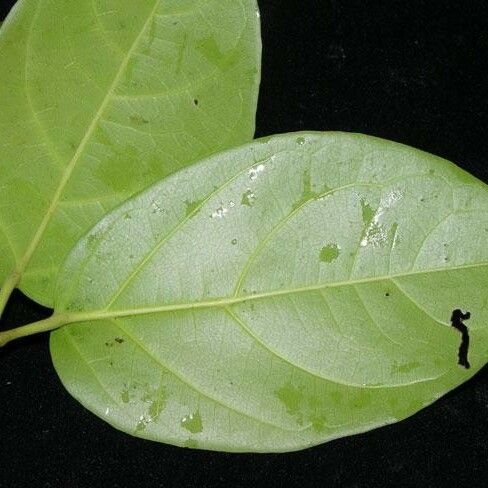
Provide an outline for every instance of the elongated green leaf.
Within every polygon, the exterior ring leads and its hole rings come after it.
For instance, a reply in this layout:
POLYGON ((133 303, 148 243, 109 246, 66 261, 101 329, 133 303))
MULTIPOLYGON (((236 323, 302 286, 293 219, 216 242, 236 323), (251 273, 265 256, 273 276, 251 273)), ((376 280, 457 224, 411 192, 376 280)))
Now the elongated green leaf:
POLYGON ((60 264, 71 246, 106 212, 139 190, 195 160, 223 148, 252 139, 259 78, 260 52, 259 19, 255 0, 84 0, 20 0, 3 26, 0 38, 0 175, 0 311, 14 286, 18 286, 31 297, 46 305, 52 305, 53 282, 60 264))
POLYGON ((486 185, 446 161, 398 144, 360 135, 307 133, 278 136, 220 154, 162 181, 104 218, 73 250, 59 278, 54 318, 25 330, 22 334, 77 321, 53 333, 50 345, 54 364, 66 388, 89 409, 119 429, 135 435, 179 445, 234 451, 282 451, 298 449, 400 420, 419 410, 474 374, 488 358, 488 246, 488 193, 486 185), (452 311, 459 308, 470 313, 470 371, 457 364, 461 334, 450 325, 452 311))

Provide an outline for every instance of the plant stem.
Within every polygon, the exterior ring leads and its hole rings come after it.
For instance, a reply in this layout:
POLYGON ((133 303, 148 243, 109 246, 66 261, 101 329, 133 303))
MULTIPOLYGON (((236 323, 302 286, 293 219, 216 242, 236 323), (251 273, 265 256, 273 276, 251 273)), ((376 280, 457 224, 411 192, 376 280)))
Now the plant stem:
POLYGON ((0 318, 3 314, 3 312, 12 293, 17 286, 19 280, 19 276, 17 272, 12 272, 9 277, 5 281, 0 291, 0 318))
POLYGON ((55 314, 46 319, 13 329, 1 332, 0 333, 0 347, 4 346, 11 341, 20 338, 38 333, 51 331, 56 329, 73 321, 71 316, 64 314, 55 314))

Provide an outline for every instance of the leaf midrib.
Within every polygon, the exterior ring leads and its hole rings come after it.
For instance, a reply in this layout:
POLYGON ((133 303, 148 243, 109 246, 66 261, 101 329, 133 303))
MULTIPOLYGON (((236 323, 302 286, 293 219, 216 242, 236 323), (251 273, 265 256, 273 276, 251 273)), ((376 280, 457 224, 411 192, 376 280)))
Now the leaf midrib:
POLYGON ((128 64, 155 15, 160 4, 160 0, 156 0, 155 4, 136 38, 122 61, 120 66, 100 106, 91 123, 88 127, 75 153, 63 172, 63 176, 47 210, 45 215, 24 254, 18 263, 12 274, 18 276, 18 280, 20 281, 24 272, 28 265, 44 234, 56 210, 64 190, 70 179, 77 164, 100 121, 104 112, 114 96, 114 93, 122 77, 126 71, 128 64))
MULTIPOLYGON (((163 362, 150 351, 143 342, 122 326, 119 322, 113 319, 127 316, 199 308, 220 306, 234 320, 256 341, 268 351, 279 359, 288 363, 289 365, 321 380, 345 385, 355 388, 378 388, 374 386, 371 387, 349 383, 326 377, 295 363, 271 348, 257 336, 251 330, 228 306, 237 303, 288 294, 297 293, 341 286, 353 286, 357 284, 389 280, 398 286, 395 279, 401 277, 439 272, 446 272, 456 270, 483 267, 488 266, 488 261, 483 263, 402 273, 394 275, 352 280, 345 282, 330 283, 288 290, 281 290, 249 296, 244 296, 206 302, 196 302, 192 304, 181 304, 151 309, 129 310, 123 313, 112 312, 114 313, 89 317, 85 314, 78 314, 76 322, 85 320, 104 319, 110 320, 111 324, 122 332, 147 356, 162 368, 174 375, 177 379, 196 392, 219 405, 260 424, 290 432, 299 432, 309 429, 311 425, 305 426, 297 430, 289 429, 260 418, 246 411, 243 411, 219 398, 212 395, 190 381, 187 377, 163 362)), ((386 388, 396 388, 436 380, 445 375, 446 371, 436 377, 413 381, 409 383, 397 385, 387 385, 386 388)), ((90 368, 91 372, 102 389, 112 398, 108 390, 102 382, 94 369, 90 368)), ((63 331, 72 340, 67 328, 63 331)), ((405 298, 415 302, 412 298, 405 294, 405 298)), ((88 364, 87 360, 80 353, 80 357, 88 364)))
MULTIPOLYGON (((472 269, 488 267, 488 262, 481 262, 464 265, 453 266, 446 268, 435 268, 423 270, 412 271, 375 277, 370 277, 351 280, 326 283, 288 289, 276 290, 248 295, 242 295, 235 297, 218 298, 214 300, 189 302, 187 303, 178 303, 154 307, 150 307, 122 310, 100 310, 84 312, 67 312, 68 314, 66 323, 71 323, 88 321, 93 320, 101 320, 109 318, 118 318, 169 312, 181 311, 205 308, 215 308, 226 307, 241 303, 296 294, 322 290, 329 288, 334 288, 389 281, 398 287, 396 280, 404 277, 415 276, 468 269, 472 269)), ((436 321, 448 325, 438 320, 436 321)))

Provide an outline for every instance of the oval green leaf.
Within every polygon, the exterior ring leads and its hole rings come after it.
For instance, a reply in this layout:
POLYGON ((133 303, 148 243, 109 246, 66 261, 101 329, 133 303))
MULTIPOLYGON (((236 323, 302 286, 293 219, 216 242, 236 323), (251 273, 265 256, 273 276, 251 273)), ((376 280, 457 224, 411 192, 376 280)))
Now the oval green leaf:
POLYGON ((52 306, 53 285, 59 266, 74 243, 108 211, 133 194, 186 165, 214 152, 252 139, 259 82, 261 49, 259 17, 255 0, 115 0, 71 2, 66 0, 19 0, 2 28, 0 39, 0 256, 0 311, 15 286, 44 305, 52 306))
POLYGON ((56 369, 68 391, 86 407, 117 428, 137 436, 183 446, 230 451, 282 451, 295 450, 404 419, 472 376, 487 361, 488 187, 449 162, 406 146, 366 136, 340 133, 305 133, 272 137, 215 156, 165 179, 104 218, 73 250, 59 278, 54 321, 76 322, 51 334, 51 351, 56 369), (469 371, 456 363, 461 334, 449 324, 452 313, 457 308, 470 312, 469 371))

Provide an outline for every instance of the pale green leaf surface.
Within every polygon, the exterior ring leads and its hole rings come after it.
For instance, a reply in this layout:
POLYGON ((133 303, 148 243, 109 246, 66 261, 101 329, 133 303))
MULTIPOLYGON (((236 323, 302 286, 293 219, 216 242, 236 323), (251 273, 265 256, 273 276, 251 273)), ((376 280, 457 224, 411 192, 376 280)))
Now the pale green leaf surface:
POLYGON ((52 305, 53 284, 60 264, 71 247, 105 213, 130 196, 176 170, 216 151, 252 139, 259 81, 261 48, 259 18, 255 0, 38 0, 19 0, 3 26, 0 37, 0 253, 0 281, 5 301, 10 289, 17 285, 32 298, 46 305, 52 305))
POLYGON ((56 369, 67 389, 85 406, 117 428, 134 435, 178 445, 233 451, 284 451, 298 449, 400 420, 414 413, 470 377, 486 362, 488 310, 488 187, 445 160, 402 145, 365 136, 339 133, 305 133, 272 137, 215 156, 162 181, 105 217, 74 249, 64 267, 57 287, 56 312, 79 322, 52 333, 51 350, 56 369), (449 323, 453 309, 470 310, 470 371, 456 364, 461 335, 449 323))

